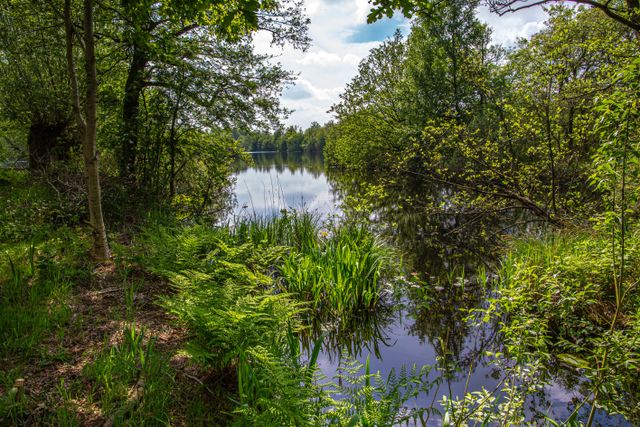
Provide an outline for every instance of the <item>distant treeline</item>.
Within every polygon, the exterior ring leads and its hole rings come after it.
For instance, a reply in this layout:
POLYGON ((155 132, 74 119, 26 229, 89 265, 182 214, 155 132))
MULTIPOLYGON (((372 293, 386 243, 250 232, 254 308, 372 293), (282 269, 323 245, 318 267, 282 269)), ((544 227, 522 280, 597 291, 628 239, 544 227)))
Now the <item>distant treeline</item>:
POLYGON ((334 126, 334 122, 330 121, 322 126, 318 122, 314 122, 305 130, 297 126, 290 126, 286 128, 279 128, 272 132, 268 131, 238 132, 234 132, 234 138, 238 141, 240 146, 247 151, 307 151, 319 152, 323 151, 327 137, 334 126))

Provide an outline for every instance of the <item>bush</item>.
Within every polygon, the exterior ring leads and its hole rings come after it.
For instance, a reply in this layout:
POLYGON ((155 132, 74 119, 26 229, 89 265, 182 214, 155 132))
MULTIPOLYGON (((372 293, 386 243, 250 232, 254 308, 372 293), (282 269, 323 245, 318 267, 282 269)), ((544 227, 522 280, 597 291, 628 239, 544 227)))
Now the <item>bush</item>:
POLYGON ((389 254, 385 247, 364 226, 347 225, 334 228, 330 231, 324 230, 319 233, 325 236, 314 245, 309 245, 299 251, 292 251, 285 259, 280 269, 286 289, 300 299, 310 301, 314 311, 329 313, 336 317, 348 317, 348 315, 363 309, 373 309, 381 299, 383 288, 383 271, 389 264, 389 254))
POLYGON ((255 244, 244 236, 227 228, 191 227, 157 227, 146 230, 143 244, 145 264, 153 271, 171 280, 177 294, 165 298, 162 304, 194 334, 186 350, 200 364, 219 373, 231 369, 235 374, 236 386, 229 398, 237 404, 234 411, 236 425, 307 425, 313 417, 312 406, 313 388, 303 386, 313 368, 304 366, 300 359, 296 334, 302 328, 298 319, 303 307, 286 294, 278 292, 274 276, 274 267, 288 248, 255 244))
POLYGON ((601 389, 599 402, 611 413, 620 412, 633 421, 640 421, 640 390, 637 379, 640 368, 640 300, 637 290, 637 278, 640 273, 639 236, 637 232, 628 234, 625 269, 625 281, 621 287, 626 292, 617 322, 611 325, 615 310, 614 281, 618 279, 614 273, 610 237, 594 233, 553 234, 545 239, 516 241, 503 263, 497 297, 492 302, 486 314, 500 317, 503 321, 501 329, 511 356, 525 362, 541 358, 550 364, 568 366, 583 373, 601 389), (601 363, 605 354, 607 363, 604 368, 601 363))

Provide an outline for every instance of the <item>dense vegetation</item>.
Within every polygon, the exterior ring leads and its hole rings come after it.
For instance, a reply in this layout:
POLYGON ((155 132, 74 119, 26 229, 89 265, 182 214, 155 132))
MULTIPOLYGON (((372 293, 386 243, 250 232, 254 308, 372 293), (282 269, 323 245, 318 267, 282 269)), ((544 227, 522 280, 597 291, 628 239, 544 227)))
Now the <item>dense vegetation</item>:
POLYGON ((247 151, 297 151, 322 152, 326 143, 326 140, 334 124, 330 122, 322 126, 318 122, 313 122, 306 130, 302 130, 295 126, 291 126, 284 129, 278 129, 273 132, 266 131, 260 132, 239 133, 237 136, 240 146, 247 151))
MULTIPOLYGON (((370 53, 333 109, 338 119, 324 149, 329 163, 351 175, 371 177, 356 190, 372 205, 387 207, 380 213, 395 219, 394 212, 408 208, 441 222, 447 235, 469 236, 464 230, 471 223, 478 239, 487 238, 491 227, 478 227, 478 223, 490 223, 499 214, 510 231, 523 227, 534 235, 508 244, 490 307, 484 310, 485 321, 495 318, 505 339, 507 357, 523 362, 545 363, 547 367, 570 366, 590 380, 581 386, 586 397, 571 420, 588 407, 583 423, 593 424, 597 406, 624 415, 632 422, 638 421, 638 343, 637 252, 638 141, 637 90, 639 81, 637 28, 625 18, 611 17, 595 9, 550 6, 546 28, 508 50, 490 43, 490 30, 476 19, 474 2, 451 1, 421 9, 425 3, 389 2, 417 15, 407 38, 398 33, 370 53), (453 231, 443 226, 446 217, 457 219, 453 231)), ((390 13, 382 1, 374 13, 390 13)), ((412 223, 422 232, 429 232, 428 225, 412 223)), ((463 407, 479 403, 472 398, 463 407)), ((367 211, 366 202, 355 207, 367 211)))
MULTIPOLYGON (((398 11, 414 17, 408 36, 399 32, 372 50, 332 110, 336 120, 307 128, 283 127, 279 95, 295 76, 252 48, 254 33, 265 30, 274 44, 304 50, 310 45, 304 8, 299 0, 176 1, 132 0, 0 0, 0 425, 336 425, 355 426, 428 425, 432 416, 444 425, 593 425, 599 408, 637 424, 640 419, 640 301, 637 276, 640 272, 639 187, 640 4, 588 1, 592 8, 552 6, 543 30, 509 48, 493 45, 489 28, 478 20, 476 1, 373 0, 370 21, 398 11), (324 152, 345 215, 330 219, 286 209, 274 218, 228 216, 232 177, 239 160, 249 161, 245 151, 324 152), (408 367, 384 377, 356 361, 379 334, 379 324, 407 300, 417 320, 435 320, 423 336, 437 349, 435 366, 408 367), (472 372, 476 361, 458 357, 469 328, 490 328, 499 344, 476 351, 501 372, 495 390, 466 390, 460 397, 451 391, 449 379, 472 372), (569 419, 551 420, 529 410, 529 398, 569 372, 578 376, 580 396, 569 419), (316 368, 322 351, 332 346, 343 350, 335 377, 325 379, 316 368), (494 257, 478 267, 478 255, 494 257), (427 258, 438 258, 439 266, 427 265, 427 258)), ((523 1, 488 1, 498 13, 528 7, 523 1)))

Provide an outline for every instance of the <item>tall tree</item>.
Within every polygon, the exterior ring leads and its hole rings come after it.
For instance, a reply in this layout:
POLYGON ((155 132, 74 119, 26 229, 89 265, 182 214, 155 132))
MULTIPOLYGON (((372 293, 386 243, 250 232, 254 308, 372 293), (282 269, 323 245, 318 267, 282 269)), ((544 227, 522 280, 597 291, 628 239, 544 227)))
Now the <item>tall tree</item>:
POLYGON ((264 30, 271 33, 275 44, 290 42, 297 47, 306 47, 309 40, 306 33, 307 20, 303 14, 299 0, 284 1, 264 0, 242 0, 237 2, 211 1, 184 2, 180 1, 125 0, 117 10, 114 19, 122 25, 124 31, 111 37, 129 53, 129 64, 122 104, 122 137, 120 155, 120 174, 129 183, 135 182, 136 168, 136 158, 139 147, 140 115, 140 101, 145 88, 171 86, 171 83, 159 79, 158 71, 180 65, 205 53, 199 50, 222 40, 237 41, 257 30, 264 30))
MULTIPOLYGON (((485 2, 493 12, 501 15, 541 5, 550 5, 562 3, 571 3, 585 5, 597 9, 610 18, 640 33, 640 0, 634 0, 615 1, 609 0, 490 0, 485 0, 485 2)), ((407 17, 417 15, 425 17, 429 17, 441 2, 435 0, 371 0, 372 8, 368 18, 369 22, 373 22, 385 16, 392 17, 395 11, 399 11, 407 17)))

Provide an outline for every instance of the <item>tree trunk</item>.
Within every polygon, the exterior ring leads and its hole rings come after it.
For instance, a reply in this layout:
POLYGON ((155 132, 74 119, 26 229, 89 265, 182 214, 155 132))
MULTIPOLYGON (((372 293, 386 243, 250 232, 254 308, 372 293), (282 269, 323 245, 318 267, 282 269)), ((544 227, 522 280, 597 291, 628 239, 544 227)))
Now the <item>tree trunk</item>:
POLYGON ((626 3, 628 11, 631 21, 635 24, 640 24, 640 1, 638 0, 626 0, 626 3))
POLYGON ((121 148, 121 156, 120 175, 126 182, 132 185, 135 183, 135 171, 136 155, 138 147, 139 115, 139 107, 144 81, 144 74, 147 64, 147 57, 143 47, 134 44, 132 57, 125 86, 123 102, 123 128, 121 148))
POLYGON ((49 124, 38 122, 33 122, 30 127, 28 137, 29 168, 33 171, 40 170, 46 170, 54 158, 64 157, 63 151, 69 147, 63 147, 59 140, 63 134, 66 127, 64 124, 49 124))
POLYGON ((176 174, 175 163, 176 159, 177 131, 176 127, 178 115, 182 98, 182 93, 184 84, 182 81, 177 92, 175 105, 173 110, 169 140, 170 170, 170 177, 169 181, 170 191, 170 201, 173 201, 175 194, 175 182, 176 174))
POLYGON ((97 91, 98 87, 96 65, 93 14, 93 0, 84 0, 84 43, 86 84, 85 107, 85 116, 82 114, 76 69, 73 53, 73 27, 71 17, 71 0, 65 0, 65 7, 64 14, 65 18, 66 38, 67 64, 73 100, 74 113, 82 136, 83 154, 87 181, 88 201, 93 237, 93 255, 100 260, 106 260, 110 258, 110 252, 108 244, 101 203, 101 195, 98 154, 96 145, 97 127, 97 91))
POLYGON ((83 150, 88 187, 89 209, 92 214, 93 221, 94 247, 94 253, 98 258, 105 259, 111 258, 106 233, 101 202, 101 192, 98 155, 96 143, 97 139, 97 91, 98 87, 96 65, 93 13, 93 0, 84 0, 84 15, 85 69, 87 81, 86 96, 86 125, 83 144, 83 150))

